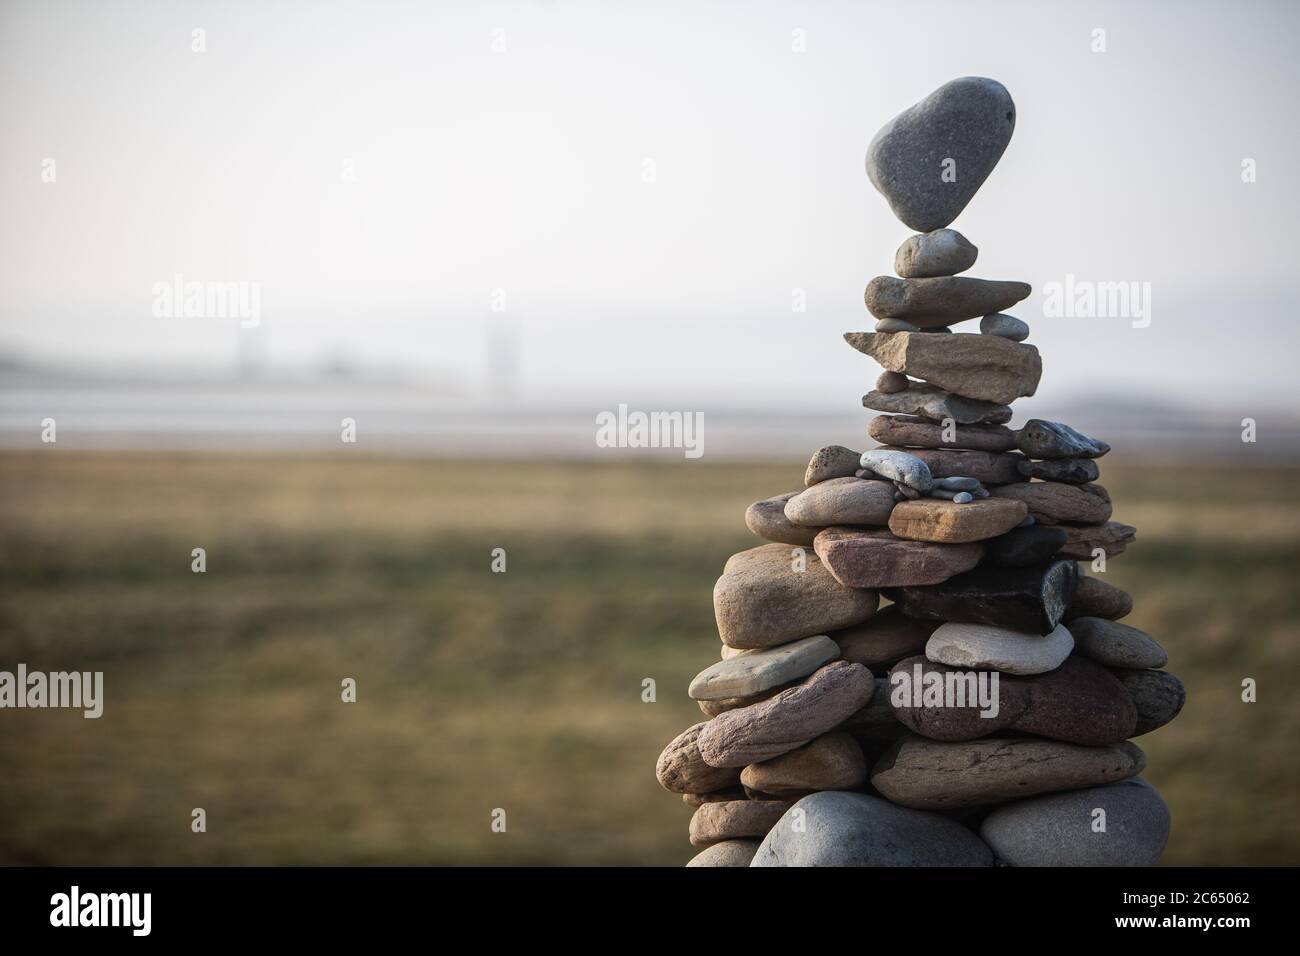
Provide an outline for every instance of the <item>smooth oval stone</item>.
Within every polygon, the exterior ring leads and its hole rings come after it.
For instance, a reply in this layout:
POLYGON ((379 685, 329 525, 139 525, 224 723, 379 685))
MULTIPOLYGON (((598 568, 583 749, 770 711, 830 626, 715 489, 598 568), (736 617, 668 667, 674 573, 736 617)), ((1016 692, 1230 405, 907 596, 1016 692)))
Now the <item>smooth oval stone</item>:
POLYGON ((1099 617, 1111 620, 1117 620, 1128 615, 1133 610, 1133 599, 1127 592, 1098 578, 1080 575, 1075 592, 1065 616, 1067 622, 1080 617, 1099 617))
POLYGON ((1079 458, 1080 459, 1061 459, 1049 461, 1023 461, 1018 464, 1018 469, 1024 477, 1071 484, 1084 484, 1098 480, 1099 468, 1095 460, 1079 458))
POLYGON ((789 500, 785 506, 785 516, 794 525, 820 528, 840 524, 863 525, 886 525, 894 505, 894 489, 890 482, 848 477, 828 479, 813 485, 789 500))
POLYGON ((872 670, 891 665, 899 660, 922 652, 929 637, 937 625, 933 622, 914 619, 903 615, 897 606, 890 605, 862 624, 834 633, 831 637, 841 649, 841 659, 862 664, 872 670))
POLYGON ((1136 537, 1136 527, 1115 521, 1109 521, 1104 524, 1065 526, 1067 537, 1066 544, 1061 547, 1060 555, 1079 560, 1092 561, 1098 548, 1109 557, 1123 553, 1136 537))
POLYGON ((922 331, 919 326, 914 325, 901 319, 891 318, 877 320, 874 327, 874 331, 881 333, 908 332, 918 332, 922 331))
POLYGON ((668 744, 658 759, 656 766, 656 775, 662 787, 671 792, 684 793, 707 793, 738 785, 740 775, 738 769, 713 767, 704 761, 698 746, 698 738, 707 723, 701 722, 689 728, 668 744))
POLYGON ((1023 677, 1000 673, 994 690, 991 671, 975 671, 935 663, 919 656, 900 661, 890 672, 890 703, 899 722, 925 737, 943 741, 959 741, 975 739, 1008 730, 1033 734, 1078 745, 1097 746, 1118 743, 1131 735, 1138 719, 1130 696, 1120 682, 1105 669, 1082 658, 1069 657, 1055 671, 1023 677), (978 697, 982 672, 984 699, 978 697))
POLYGON ((874 681, 870 671, 861 665, 838 660, 823 667, 802 683, 758 704, 720 714, 707 723, 698 738, 699 751, 705 762, 715 767, 741 767, 775 757, 799 747, 836 726, 862 707, 874 692, 874 681))
POLYGON ((896 451, 871 450, 863 453, 860 459, 861 467, 887 479, 904 484, 921 492, 929 491, 933 481, 928 466, 919 458, 906 452, 896 451))
POLYGON ((1017 281, 990 280, 959 276, 912 279, 904 279, 891 276, 877 276, 868 283, 864 295, 864 301, 870 313, 878 319, 901 319, 923 330, 944 328, 952 324, 1006 309, 1026 298, 1033 290, 1029 284, 1017 281))
POLYGON ((994 497, 1014 499, 1025 503, 1029 512, 1039 525, 1072 524, 1098 524, 1108 521, 1112 512, 1111 498, 1105 488, 1098 484, 1073 485, 1057 482, 1026 482, 989 489, 994 497))
POLYGON ((805 488, 821 482, 837 478, 852 477, 860 466, 859 461, 862 454, 844 446, 833 445, 823 447, 813 454, 805 473, 805 488))
POLYGON ((917 809, 939 810, 993 803, 1030 795, 1094 786, 1134 776, 1145 768, 1144 752, 1128 741, 1096 748, 1049 740, 992 737, 962 742, 940 742, 913 735, 898 741, 874 766, 870 778, 875 789, 892 802, 917 809))
POLYGON ((750 789, 778 797, 800 796, 812 791, 857 789, 866 781, 867 767, 861 748, 852 736, 842 732, 826 734, 801 747, 772 759, 747 766, 741 773, 742 784, 750 789))
MULTIPOLYGON (((939 544, 901 539, 887 531, 868 531, 846 527, 832 527, 819 534, 814 545, 817 554, 838 582, 848 587, 879 588, 915 584, 939 583, 978 565, 983 551, 977 544, 939 544)), ((896 508, 912 504, 900 503, 896 508)))
POLYGON ((1013 342, 1023 342, 1030 335, 1030 328, 1028 324, 1021 320, 1004 313, 992 313, 984 316, 980 323, 980 333, 986 335, 1007 339, 1013 342))
POLYGON ((787 546, 771 543, 731 556, 715 586, 713 595, 715 616, 722 641, 732 647, 746 649, 774 646, 814 634, 823 634, 866 621, 877 610, 879 599, 876 591, 845 587, 838 583, 812 550, 795 552, 787 546))
POLYGON ((1015 866, 1153 866, 1158 862, 1169 837, 1171 821, 1168 809, 1157 791, 1138 776, 1106 785, 1014 802, 995 809, 981 824, 980 835, 989 844, 1000 861, 1015 866), (1105 830, 1097 830, 1098 809, 1104 810, 1105 830))
POLYGON ((958 504, 965 504, 970 502, 975 499, 970 492, 958 492, 953 496, 952 501, 958 504))
POLYGON ((851 332, 843 334, 846 342, 859 351, 872 357, 885 369, 918 379, 970 399, 1009 404, 1019 397, 1034 395, 1042 373, 1041 357, 1034 346, 1018 344, 1003 338, 972 334, 954 334, 944 337, 913 333, 889 334, 851 332))
POLYGON ((760 844, 758 840, 746 840, 734 839, 716 843, 704 849, 687 863, 686 867, 748 867, 752 860, 760 844))
POLYGON ((955 275, 972 267, 977 259, 978 249, 958 231, 944 228, 927 233, 910 236, 898 249, 895 257, 895 273, 906 278, 925 278, 955 275))
POLYGON ((991 624, 1029 633, 1047 634, 1059 624, 1072 596, 1078 572, 1073 560, 1056 560, 1046 565, 1021 568, 1003 568, 982 566, 937 585, 891 589, 890 596, 908 616, 932 620, 991 624))
POLYGON ((954 491, 965 491, 972 492, 980 488, 980 483, 978 479, 972 477, 958 476, 951 476, 935 479, 933 487, 954 491))
POLYGON ((1058 625, 1045 636, 1020 632, 996 626, 956 622, 948 622, 936 629, 926 645, 925 656, 931 661, 956 667, 985 670, 995 670, 1009 674, 1024 675, 1040 674, 1058 668, 1074 649, 1074 639, 1064 626, 1058 625))
MULTIPOLYGON (((1017 502, 1009 502, 991 498, 978 501, 969 500, 963 503, 930 499, 897 503, 890 517, 889 526, 891 531, 900 538, 923 542, 961 544, 977 542, 998 536, 1015 527, 1025 515, 1024 506, 1017 502)), ((917 580, 888 586, 921 585, 939 582, 917 580)))
POLYGON ((1041 564, 1052 558, 1067 541, 1067 533, 1057 526, 1040 526, 1035 523, 1028 526, 1015 528, 1002 535, 985 542, 986 558, 989 563, 1004 567, 1021 567, 1041 564))
POLYGON ((761 839, 792 805, 785 800, 747 800, 705 803, 697 809, 689 824, 689 838, 693 846, 705 846, 722 841, 745 838, 761 839))
POLYGON ((797 525, 788 520, 785 514, 785 506, 790 500, 802 492, 792 492, 750 504, 745 513, 745 523, 751 532, 769 541, 796 546, 810 547, 820 528, 797 525))
POLYGON ((1112 672, 1131 695, 1137 711, 1137 721, 1133 736, 1143 735, 1167 724, 1177 716, 1185 703, 1186 691, 1180 680, 1169 672, 1154 670, 1116 670, 1112 672))
POLYGON ((1062 423, 1031 418, 1019 431, 1018 446, 1030 459, 1096 458, 1103 456, 1111 449, 1105 442, 1091 438, 1062 423))
POLYGON ((696 676, 689 686, 689 696, 696 700, 716 700, 753 695, 807 676, 826 663, 839 657, 839 648, 828 636, 818 635, 773 648, 749 651, 735 657, 715 663, 696 676))
POLYGON ((802 798, 776 823, 763 840, 750 866, 756 867, 863 866, 992 866, 993 853, 971 830, 944 816, 905 809, 868 794, 825 790, 802 798))
POLYGON ((876 384, 876 390, 886 394, 890 394, 904 391, 911 385, 907 376, 897 372, 886 370, 879 375, 876 384))
POLYGON ((983 486, 1023 483, 1027 480, 1019 474, 1017 465, 1025 459, 1018 454, 998 453, 950 448, 934 449, 909 449, 910 453, 924 461, 930 469, 933 478, 956 476, 976 478, 983 486))
POLYGON ((1070 623, 1071 633, 1075 635, 1078 652, 1098 663, 1109 667, 1137 669, 1162 668, 1168 663, 1168 656, 1162 647, 1146 633, 1135 628, 1099 617, 1080 617, 1070 623))
POLYGON ((876 133, 866 151, 866 172, 873 185, 885 197, 895 215, 909 227, 925 234, 949 225, 965 207, 991 173, 1009 143, 1015 127, 1015 105, 1004 85, 985 77, 962 77, 945 83, 922 100, 897 115, 876 133))
POLYGON ((863 406, 878 411, 908 415, 918 415, 939 422, 949 419, 958 424, 1004 424, 1012 418, 1010 406, 964 398, 927 384, 911 385, 905 392, 890 394, 873 391, 863 397, 863 406))
POLYGON ((942 425, 920 417, 897 415, 882 415, 874 417, 868 424, 868 435, 886 446, 931 449, 969 449, 993 452, 1011 451, 1017 447, 1016 432, 1003 425, 954 425, 950 432, 951 442, 944 441, 945 431, 942 425))

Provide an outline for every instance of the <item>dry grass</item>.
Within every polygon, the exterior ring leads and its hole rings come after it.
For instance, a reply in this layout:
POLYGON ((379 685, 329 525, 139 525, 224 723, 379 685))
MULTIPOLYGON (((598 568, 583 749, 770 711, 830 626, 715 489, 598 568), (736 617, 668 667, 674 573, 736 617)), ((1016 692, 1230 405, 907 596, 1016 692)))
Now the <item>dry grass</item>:
MULTIPOLYGON (((692 854, 684 834, 689 810, 654 781, 653 763, 664 742, 701 716, 683 694, 687 682, 718 650, 708 595, 726 555, 755 543, 740 518, 749 501, 798 487, 800 465, 477 463, 71 454, 0 455, 0 668, 104 670, 107 702, 100 721, 61 711, 4 711, 0 750, 0 861, 11 863, 681 863, 692 854), (358 680, 359 703, 341 704, 338 684, 348 675, 358 680), (193 547, 207 548, 208 573, 189 572, 193 547), (190 833, 190 810, 207 809, 208 833, 190 833), (508 573, 489 572, 494 547, 508 550, 508 573), (645 676, 658 681, 658 703, 640 701, 645 676), (506 809, 507 833, 490 832, 491 812, 506 809)), ((1140 741, 1176 819, 1167 863, 1300 863, 1300 830, 1292 817, 1300 785, 1294 753, 1300 600, 1293 582, 1300 553, 1296 474, 1139 469, 1121 464, 1103 470, 1120 518, 1140 527, 1140 543, 1112 563, 1110 579, 1136 594, 1134 622, 1162 640, 1190 695, 1180 720, 1140 741), (1240 703, 1240 680, 1259 679, 1260 703, 1240 703)))

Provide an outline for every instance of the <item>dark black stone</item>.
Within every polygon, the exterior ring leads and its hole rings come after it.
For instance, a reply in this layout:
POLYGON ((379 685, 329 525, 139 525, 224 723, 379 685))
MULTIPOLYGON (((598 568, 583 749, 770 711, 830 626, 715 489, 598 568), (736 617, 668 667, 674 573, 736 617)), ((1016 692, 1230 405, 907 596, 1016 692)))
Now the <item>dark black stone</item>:
POLYGON ((1098 458, 1107 453, 1111 449, 1107 443, 1089 437, 1062 423, 1036 419, 1031 419, 1018 432, 1018 447, 1030 459, 1098 458))
POLYGON ((1095 481, 1099 478, 1099 467, 1095 461, 1084 458, 1070 458, 1048 461, 1022 461, 1017 464, 1018 471, 1026 477, 1072 484, 1083 484, 1095 481))
POLYGON ((1068 539, 1067 531, 1057 526, 1031 525, 1018 528, 984 542, 985 562, 1004 567, 1024 567, 1044 564, 1063 547, 1068 539))
POLYGON ((958 575, 939 585, 890 589, 885 592, 907 616, 919 619, 988 624, 1028 633, 1047 634, 1059 624, 1071 600, 1078 575, 1077 565, 1072 560, 1060 559, 1045 565, 1017 568, 986 566, 958 575))
POLYGON ((1165 671, 1113 669, 1112 672, 1132 695, 1137 712, 1137 723, 1133 736, 1146 734, 1172 721, 1182 709, 1186 698, 1185 687, 1176 676, 1165 671))

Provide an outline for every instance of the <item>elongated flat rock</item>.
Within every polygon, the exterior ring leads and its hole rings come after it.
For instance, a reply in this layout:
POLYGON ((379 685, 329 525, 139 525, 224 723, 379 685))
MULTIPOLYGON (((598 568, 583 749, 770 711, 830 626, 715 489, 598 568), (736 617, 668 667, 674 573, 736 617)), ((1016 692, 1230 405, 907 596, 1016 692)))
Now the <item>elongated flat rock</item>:
POLYGON ((714 664, 704 670, 691 682, 688 694, 694 700, 717 700, 753 695, 807 676, 823 665, 839 657, 839 648, 828 636, 818 635, 772 648, 749 651, 714 664))
POLYGON ((965 741, 1008 731, 1032 734, 1079 745, 1096 746, 1117 743, 1132 735, 1138 716, 1130 694, 1109 671, 1085 659, 1069 656, 1058 668, 1038 675, 1016 676, 999 672, 995 691, 991 672, 944 665, 919 656, 900 661, 889 671, 889 701, 897 720, 919 735, 941 741, 965 741))
POLYGON ((1118 620, 1128 615, 1133 610, 1133 598, 1127 592, 1099 578, 1080 575, 1076 586, 1074 595, 1065 616, 1067 622, 1082 617, 1099 617, 1111 620, 1118 620))
POLYGON ((690 842, 695 846, 706 846, 723 841, 748 838, 761 840, 791 806, 790 802, 774 800, 738 800, 726 802, 714 802, 703 804, 697 809, 690 822, 689 831, 690 842))
POLYGON ((1015 675, 1034 675, 1054 670, 1062 664, 1074 648, 1074 640, 1069 630, 1058 624, 1048 635, 1030 634, 992 625, 949 622, 938 627, 927 643, 924 655, 931 661, 960 668, 997 671, 1015 675))
POLYGON ((991 452, 1011 451, 1017 448, 1017 433, 1003 425, 955 425, 947 435, 953 441, 945 441, 945 431, 941 424, 921 417, 906 415, 881 415, 873 418, 868 424, 868 435, 882 444, 914 452, 915 448, 932 449, 970 449, 991 452))
POLYGON ((1013 499, 1024 502, 1037 523, 1045 525, 1068 524, 1100 524, 1109 521, 1112 511, 1111 499, 1105 488, 1095 483, 1076 485, 1054 482, 1041 482, 1035 481, 989 489, 994 497, 1013 499))
POLYGON ((698 737, 706 724, 702 722, 689 728, 669 743, 659 757, 656 767, 656 775, 662 787, 671 792, 701 794, 732 787, 739 783, 739 770, 732 768, 715 768, 704 762, 698 747, 698 737))
POLYGON ((1020 449, 1031 459, 1044 459, 1095 458, 1105 455, 1111 448, 1107 443, 1091 438, 1063 423, 1031 418, 1020 430, 1018 442, 1020 449))
POLYGON ((926 642, 937 626, 935 622, 913 619, 903 615, 897 606, 891 605, 882 609, 868 621, 834 633, 831 637, 841 649, 841 659, 862 664, 872 670, 889 666, 901 659, 923 652, 926 642))
POLYGON ((838 661, 826 665, 802 683, 758 704, 721 714, 708 722, 700 733, 698 742, 700 754, 709 765, 717 767, 741 767, 775 757, 795 749, 837 726, 867 703, 875 688, 871 672, 861 665, 838 661))
POLYGON ((769 541, 797 546, 810 547, 820 528, 797 525, 789 521, 785 514, 785 505, 800 492, 791 492, 751 504, 747 509, 745 515, 745 523, 751 532, 769 541))
MULTIPOLYGON (((978 542, 1001 535, 1020 523, 1027 513, 1022 503, 988 498, 960 504, 945 500, 927 499, 899 502, 891 513, 889 527, 894 536, 918 542, 930 542, 958 545, 978 542)), ((898 582, 880 587, 933 584, 940 582, 917 579, 909 582, 898 582)))
POLYGON ((931 620, 990 624, 1028 633, 1047 634, 1058 625, 1071 599, 1078 573, 1075 563, 1069 560, 1055 560, 1046 565, 1021 568, 1003 568, 983 566, 938 585, 892 589, 889 595, 908 616, 931 620))
POLYGON ((843 336, 853 348, 870 356, 886 369, 925 381, 963 397, 1008 405, 1019 397, 1034 395, 1042 373, 1041 359, 1035 346, 1019 344, 1001 337, 978 334, 956 334, 941 336, 924 333, 882 333, 850 332, 843 336))
POLYGON ((909 279, 902 279, 891 276, 877 276, 867 284, 864 299, 868 310, 878 319, 901 319, 922 329, 944 327, 990 313, 1004 311, 1027 297, 1032 290, 1029 284, 1016 281, 988 280, 961 276, 909 279))
POLYGON ((819 528, 832 525, 886 525, 894 505, 894 485, 888 481, 848 477, 828 479, 815 484, 787 501, 785 508, 785 518, 795 526, 819 528))
POLYGON ((995 809, 981 824, 980 834, 1001 862, 1014 866, 1071 867, 1084 866, 1154 866, 1158 861, 1168 840, 1171 823, 1169 810, 1157 791, 1138 776, 1111 784, 1017 801, 995 809), (1105 829, 1097 827, 1098 810, 1104 811, 1105 829))
POLYGON ((1145 754, 1129 741, 1098 747, 1088 747, 1056 741, 1030 739, 984 738, 972 741, 945 743, 914 736, 901 739, 877 762, 871 773, 871 784, 893 803, 924 810, 939 810, 1001 802, 1041 794, 1100 785, 1136 775, 1145 768, 1145 754))
POLYGON ((944 816, 907 809, 868 794, 840 791, 823 791, 803 797, 768 832, 751 862, 751 867, 919 867, 992 866, 993 853, 970 829, 944 816))
MULTIPOLYGON (((707 717, 713 717, 730 710, 742 708, 769 699, 798 681, 798 680, 777 685, 764 691, 748 695, 697 701, 700 710, 707 717)), ((758 653, 746 651, 740 653, 758 653)))
MULTIPOLYGON (((877 588, 901 586, 905 584, 935 584, 976 567, 982 555, 982 548, 973 544, 948 545, 905 540, 887 531, 866 531, 854 528, 834 527, 821 532, 814 543, 816 553, 838 582, 848 587, 877 588)), ((901 502, 897 507, 922 502, 901 502)), ((951 501, 934 503, 951 505, 951 501)))
POLYGON ((870 392, 862 398, 864 407, 883 412, 920 416, 938 422, 950 419, 957 424, 1003 424, 1011 420, 1012 412, 1009 406, 965 398, 931 385, 918 384, 896 393, 870 392))
POLYGON ((811 635, 828 633, 868 620, 879 606, 877 591, 847 587, 838 583, 812 550, 795 551, 784 545, 768 544, 732 556, 714 587, 714 610, 722 642, 734 648, 747 649, 775 646, 811 635))
POLYGON ((1024 460, 1020 454, 991 452, 950 448, 930 449, 904 449, 924 461, 935 479, 960 476, 974 478, 987 487, 1012 483, 1019 484, 1027 481, 1018 471, 1017 465, 1024 460))
POLYGON ((1095 556, 1094 552, 1099 548, 1109 557, 1118 556, 1135 540, 1137 528, 1114 520, 1103 524, 1062 526, 1067 534, 1067 540, 1060 550, 1060 555, 1080 560, 1092 561, 1095 556))
POLYGON ((895 258, 895 272, 903 278, 925 278, 955 275, 972 267, 977 259, 978 249, 958 231, 946 228, 911 236, 898 248, 895 258))
POLYGON ((824 446, 812 455, 805 473, 805 487, 809 487, 820 482, 836 478, 853 477, 860 466, 859 462, 861 453, 839 445, 824 446))
POLYGON ((1161 727, 1173 720, 1181 710, 1186 700, 1186 691, 1183 684, 1175 675, 1160 670, 1114 670, 1113 674, 1117 677, 1133 698, 1137 713, 1137 721, 1133 736, 1143 735, 1161 727))
POLYGON ((1168 661, 1167 653, 1157 642, 1144 632, 1133 627, 1098 617, 1080 617, 1070 623, 1070 632, 1076 636, 1077 652, 1100 664, 1114 668, 1144 669, 1164 667, 1168 661))
POLYGON ((923 233, 949 226, 991 173, 1008 144, 1015 127, 1016 106, 1004 85, 985 77, 963 77, 947 82, 883 126, 869 144, 866 157, 866 174, 900 220, 911 228, 923 233))
POLYGON ((849 790, 859 788, 867 778, 867 767, 861 748, 851 735, 844 733, 828 733, 801 747, 769 760, 747 766, 741 774, 743 786, 771 796, 787 798, 801 796, 816 790, 849 790))
POLYGON ((1037 461, 1022 461, 1017 468, 1025 477, 1071 484, 1084 484, 1096 481, 1101 471, 1095 460, 1083 458, 1064 459, 1037 461))
POLYGON ((749 867, 760 842, 752 839, 738 840, 726 840, 706 847, 686 864, 687 867, 749 867))

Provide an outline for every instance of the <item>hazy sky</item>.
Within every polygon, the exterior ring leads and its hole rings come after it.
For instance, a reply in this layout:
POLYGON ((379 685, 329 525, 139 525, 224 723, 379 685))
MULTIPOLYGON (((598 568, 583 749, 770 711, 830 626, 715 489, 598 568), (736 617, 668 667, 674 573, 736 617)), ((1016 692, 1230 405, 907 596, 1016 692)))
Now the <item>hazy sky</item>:
POLYGON ((753 405, 853 403, 878 369, 839 340, 841 331, 870 328, 861 293, 871 276, 891 272, 894 249, 908 234, 864 176, 864 148, 881 124, 952 77, 986 74, 1005 83, 1017 103, 1017 130, 999 166, 954 225, 981 249, 972 275, 1030 281, 1036 293, 1012 312, 1029 321, 1046 367, 1040 396, 1158 394, 1172 400, 1294 406, 1300 300, 1295 281, 1300 184, 1296 176, 1299 7, 1296 3, 706 3, 54 2, 0 3, 0 354, 68 365, 231 370, 241 335, 275 367, 306 366, 335 356, 408 370, 420 380, 483 388, 490 328, 517 341, 521 397, 600 389, 613 396, 719 394, 753 405), (154 317, 151 287, 179 272, 189 279, 261 282, 262 327, 242 332, 234 320, 154 317), (1125 319, 1045 319, 1040 290, 1070 273, 1083 280, 1151 282, 1152 325, 1138 330, 1125 319), (1244 157, 1256 159, 1258 182, 1241 182, 1244 157), (792 312, 792 289, 806 290, 807 312, 792 312), (1091 52, 1094 28, 1105 29, 1106 52, 1091 52), (192 52, 193 29, 205 30, 206 53, 192 52), (504 290, 505 314, 491 312, 494 289, 504 290), (55 160, 56 182, 42 182, 44 159, 55 160))

